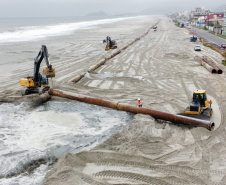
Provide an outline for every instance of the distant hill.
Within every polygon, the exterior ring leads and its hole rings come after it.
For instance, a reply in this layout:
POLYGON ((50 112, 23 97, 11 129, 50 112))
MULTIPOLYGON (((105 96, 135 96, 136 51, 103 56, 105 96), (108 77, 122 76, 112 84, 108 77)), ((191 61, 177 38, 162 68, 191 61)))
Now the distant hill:
MULTIPOLYGON (((154 7, 150 8, 149 8, 142 10, 144 11, 138 12, 141 14, 145 15, 149 15, 158 14, 159 13, 159 9, 158 9, 154 7)), ((163 10, 163 12, 164 12, 164 11, 163 10)))
POLYGON ((122 17, 135 16, 139 16, 141 14, 139 13, 124 13, 122 14, 115 14, 114 16, 118 17, 122 17))
POLYGON ((98 11, 100 12, 94 12, 87 15, 88 16, 100 16, 98 17, 108 16, 108 14, 102 11, 98 11))

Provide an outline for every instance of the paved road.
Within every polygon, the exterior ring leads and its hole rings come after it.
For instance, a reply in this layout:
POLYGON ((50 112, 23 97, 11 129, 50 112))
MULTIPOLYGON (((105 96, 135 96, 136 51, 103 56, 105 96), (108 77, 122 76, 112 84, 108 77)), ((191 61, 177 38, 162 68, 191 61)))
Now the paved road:
POLYGON ((195 33, 196 33, 210 42, 214 43, 215 44, 220 47, 222 43, 223 44, 224 43, 225 45, 226 41, 226 40, 216 36, 205 31, 194 27, 191 27, 191 30, 195 33))

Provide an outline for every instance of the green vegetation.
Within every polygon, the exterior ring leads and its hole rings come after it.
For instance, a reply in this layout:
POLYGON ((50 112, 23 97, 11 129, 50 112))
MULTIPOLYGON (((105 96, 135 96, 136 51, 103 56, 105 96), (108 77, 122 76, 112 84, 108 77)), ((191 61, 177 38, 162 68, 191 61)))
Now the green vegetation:
POLYGON ((222 38, 225 39, 226 39, 226 36, 219 34, 216 33, 212 31, 208 31, 208 33, 209 33, 222 38))
POLYGON ((181 23, 177 22, 174 24, 178 27, 181 25, 179 24, 181 23))
POLYGON ((203 45, 212 49, 216 51, 216 50, 211 44, 207 43, 203 43, 203 45))
POLYGON ((200 29, 203 29, 205 31, 207 31, 209 29, 205 26, 200 29))
POLYGON ((226 51, 221 55, 224 57, 224 61, 221 63, 226 66, 226 51))
POLYGON ((226 52, 223 53, 223 54, 218 51, 214 46, 209 43, 203 43, 204 46, 211 48, 211 49, 216 51, 222 55, 225 59, 224 62, 221 63, 226 66, 226 52))
POLYGON ((226 65, 226 60, 222 61, 222 63, 225 67, 226 65))
POLYGON ((225 53, 221 56, 225 57, 226 60, 226 52, 223 52, 225 53))

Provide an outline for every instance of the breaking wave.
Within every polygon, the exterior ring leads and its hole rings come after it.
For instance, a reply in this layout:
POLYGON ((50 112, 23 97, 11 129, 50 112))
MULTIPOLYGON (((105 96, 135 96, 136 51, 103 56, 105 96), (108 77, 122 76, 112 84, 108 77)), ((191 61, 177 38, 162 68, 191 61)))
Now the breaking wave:
POLYGON ((67 23, 54 25, 48 26, 30 26, 20 27, 13 30, 2 32, 0 34, 0 43, 14 42, 29 41, 41 39, 53 36, 66 35, 70 34, 77 30, 94 28, 92 27, 103 24, 107 24, 133 18, 134 17, 128 17, 124 18, 120 18, 108 19, 99 20, 87 21, 71 23, 67 23))

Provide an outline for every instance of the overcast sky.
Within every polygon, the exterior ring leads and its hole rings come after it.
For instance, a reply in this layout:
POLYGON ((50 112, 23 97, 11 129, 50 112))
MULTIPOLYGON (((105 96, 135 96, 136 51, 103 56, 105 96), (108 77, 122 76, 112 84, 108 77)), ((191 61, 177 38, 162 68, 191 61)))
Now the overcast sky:
POLYGON ((218 8, 226 4, 226 0, 0 0, 0 18, 15 17, 44 17, 67 16, 73 16, 86 15, 90 13, 96 12, 101 10, 107 13, 111 14, 134 13, 139 12, 145 9, 150 8, 153 14, 158 14, 171 12, 175 11, 177 12, 185 10, 191 10, 197 7, 203 7, 213 9, 218 8))

